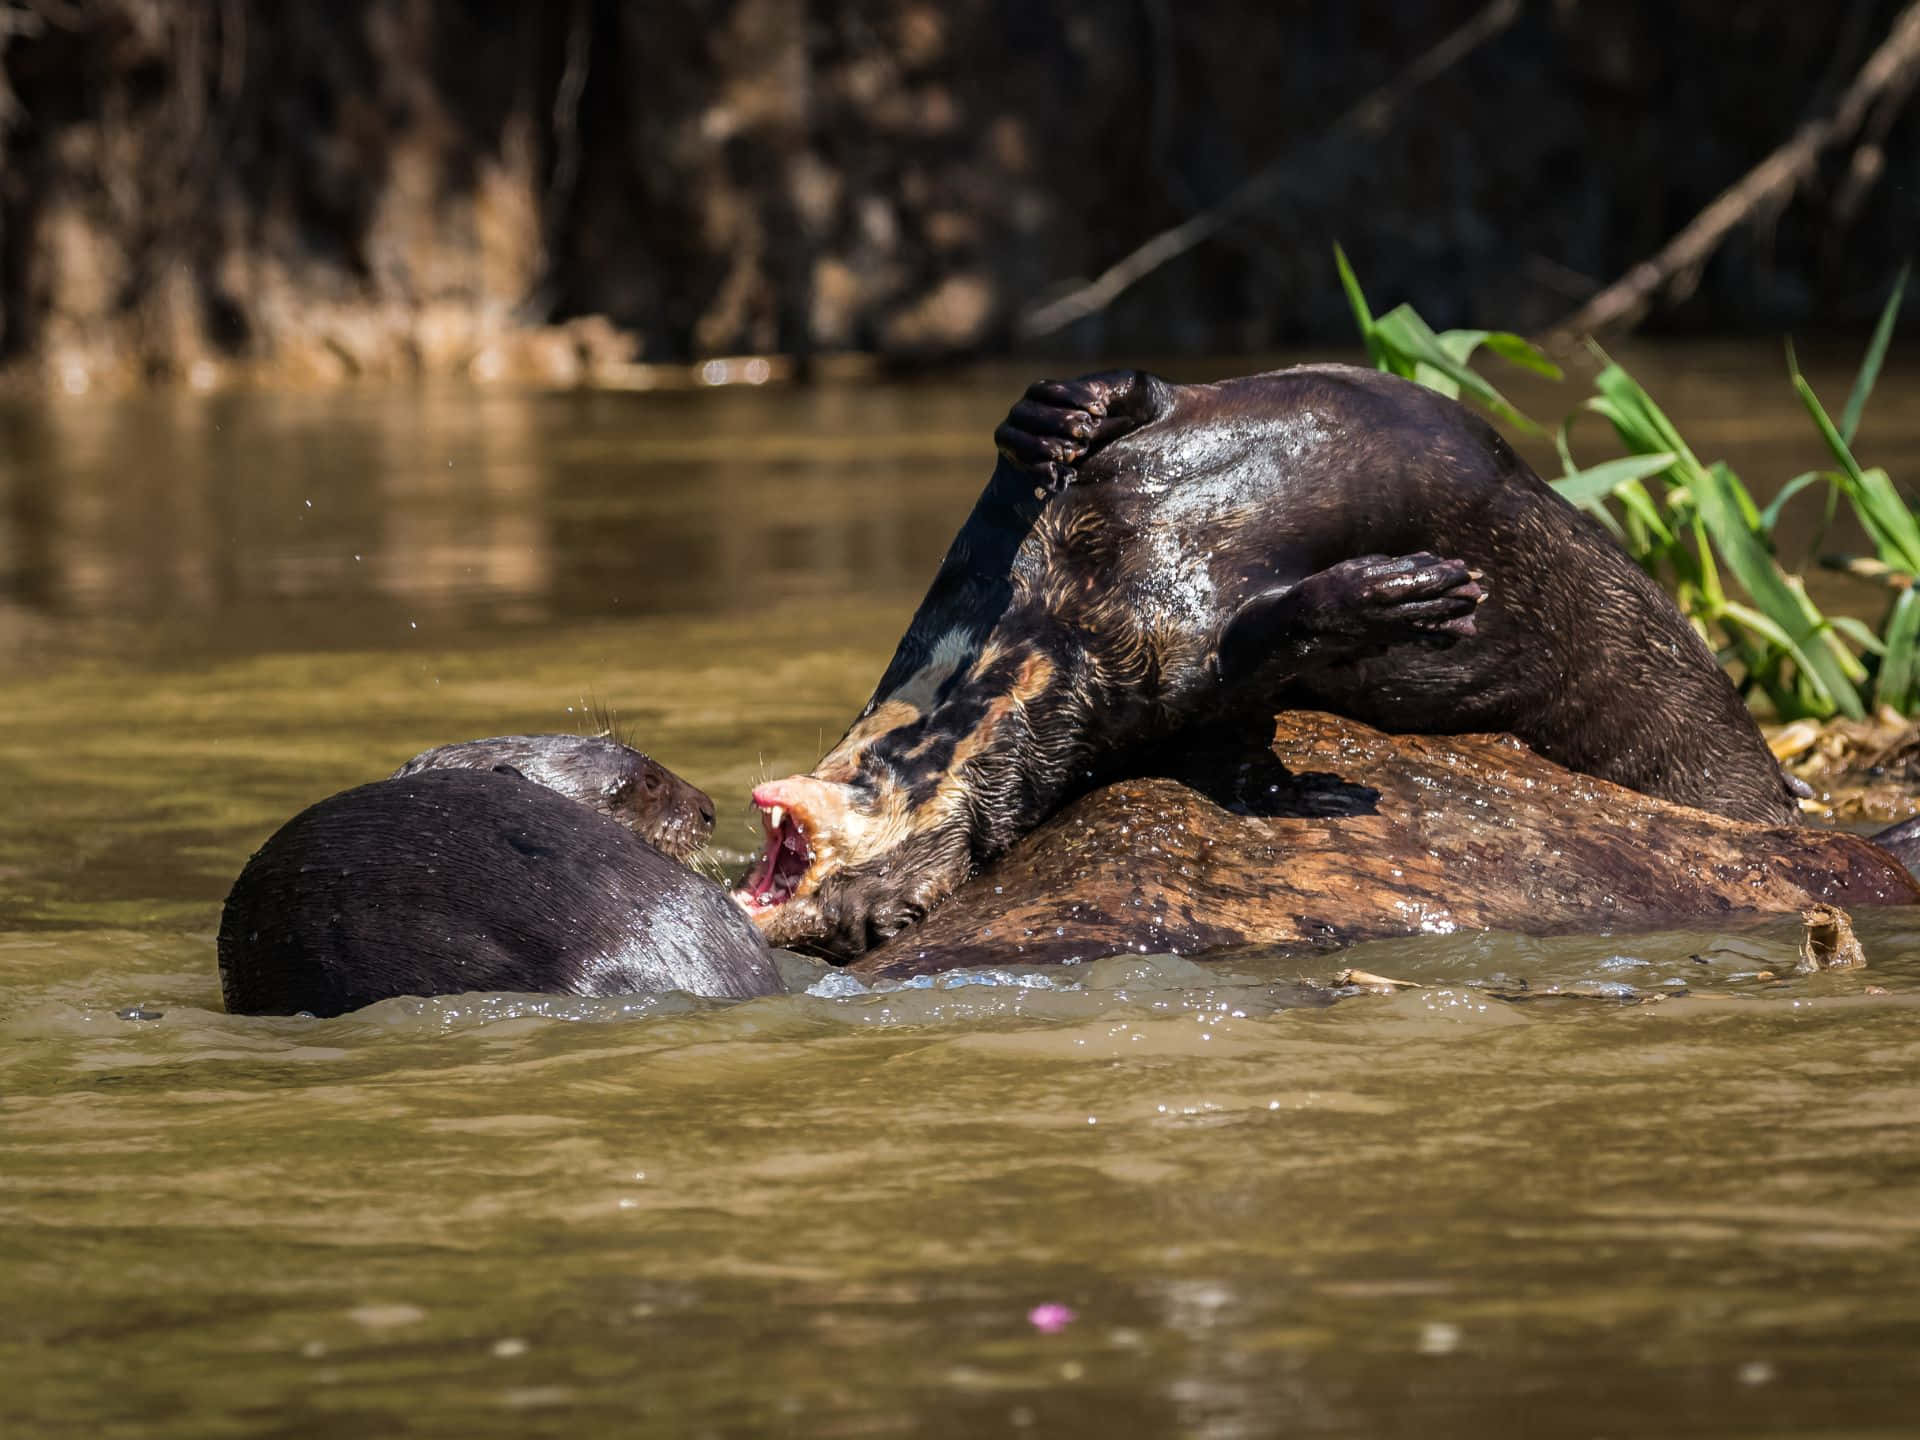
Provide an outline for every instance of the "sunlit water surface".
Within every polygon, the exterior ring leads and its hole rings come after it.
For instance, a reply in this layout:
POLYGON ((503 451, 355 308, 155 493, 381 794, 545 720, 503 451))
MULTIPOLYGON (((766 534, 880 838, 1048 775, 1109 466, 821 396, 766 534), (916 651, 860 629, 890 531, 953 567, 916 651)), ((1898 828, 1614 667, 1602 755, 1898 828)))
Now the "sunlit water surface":
MULTIPOLYGON (((1011 372, 865 389, 572 396, 410 390, 61 401, 0 410, 0 1283, 0 1434, 85 1436, 722 1434, 1911 1435, 1920 1391, 1920 916, 1861 915, 1868 973, 1793 979, 1796 924, 1553 940, 1461 935, 1375 944, 1336 958, 1122 959, 867 995, 795 966, 815 992, 723 1009, 673 996, 622 1003, 493 996, 393 1001, 332 1022, 223 1014, 212 954, 220 897, 250 850, 295 810, 438 741, 583 724, 589 704, 611 704, 640 743, 722 800, 721 851, 736 862, 752 842, 750 782, 807 766, 859 706, 990 462, 988 433, 1026 376, 1011 372), (1299 986, 1346 963, 1427 987, 1303 1006, 1299 986)), ((1636 357, 1691 437, 1761 485, 1819 460, 1769 355, 1688 349, 1636 357)), ((1885 380, 1861 446, 1898 476, 1920 474, 1920 375, 1885 380)))

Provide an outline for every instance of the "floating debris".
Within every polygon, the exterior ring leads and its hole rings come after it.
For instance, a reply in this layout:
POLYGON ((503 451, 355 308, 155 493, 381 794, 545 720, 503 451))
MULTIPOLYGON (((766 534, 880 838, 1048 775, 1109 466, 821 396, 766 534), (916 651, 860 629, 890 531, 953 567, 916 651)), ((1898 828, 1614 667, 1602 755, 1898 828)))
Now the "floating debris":
POLYGON ((1815 792, 1815 798, 1803 800, 1802 809, 1838 820, 1898 821, 1920 811, 1920 725, 1884 707, 1869 720, 1856 721, 1837 718, 1824 722, 1807 719, 1765 729, 1770 750, 1794 779, 1804 782, 1815 792))
POLYGON ((1360 969, 1350 968, 1340 971, 1334 978, 1335 986, 1354 986, 1377 993, 1391 994, 1401 989, 1423 989, 1427 987, 1421 983, 1377 975, 1360 969))
POLYGON ((1805 927, 1800 954, 1799 970, 1804 973, 1821 970, 1865 968, 1867 962, 1863 949, 1854 933, 1847 913, 1839 907, 1821 904, 1801 911, 1805 927))

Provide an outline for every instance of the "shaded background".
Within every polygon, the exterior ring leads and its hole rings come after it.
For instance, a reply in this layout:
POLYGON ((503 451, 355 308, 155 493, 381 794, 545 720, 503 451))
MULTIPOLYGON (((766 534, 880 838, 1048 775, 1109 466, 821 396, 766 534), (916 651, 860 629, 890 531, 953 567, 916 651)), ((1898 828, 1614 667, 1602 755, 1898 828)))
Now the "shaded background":
MULTIPOLYGON (((0 357, 80 386, 105 373, 211 377, 237 359, 298 379, 425 372, 563 380, 635 359, 856 350, 921 360, 1007 349, 1034 308, 1278 163, 1263 204, 1050 345, 1068 352, 1238 351, 1351 337, 1328 255, 1337 236, 1379 298, 1412 300, 1434 323, 1536 328, 1560 318, 1662 242, 1807 120, 1827 113, 1905 6, 1893 0, 1811 6, 1779 0, 1534 0, 1476 49, 1404 91, 1378 125, 1339 123, 1365 95, 1395 84, 1486 6, 1458 0, 1238 3, 1234 0, 647 0, 281 0, 8 0, 0 6, 0 357)), ((1787 204, 1737 232, 1658 327, 1715 332, 1864 326, 1920 225, 1920 123, 1901 90, 1787 204)))

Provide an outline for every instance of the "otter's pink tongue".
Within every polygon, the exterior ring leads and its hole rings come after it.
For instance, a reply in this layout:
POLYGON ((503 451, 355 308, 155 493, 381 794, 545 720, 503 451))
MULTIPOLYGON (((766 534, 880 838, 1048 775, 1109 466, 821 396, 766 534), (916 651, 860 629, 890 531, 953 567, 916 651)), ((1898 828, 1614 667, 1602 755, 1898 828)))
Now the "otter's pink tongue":
POLYGON ((763 809, 762 820, 766 835, 766 850, 758 868, 743 888, 748 903, 754 908, 773 908, 791 899, 811 864, 812 852, 801 826, 791 812, 778 804, 763 809))

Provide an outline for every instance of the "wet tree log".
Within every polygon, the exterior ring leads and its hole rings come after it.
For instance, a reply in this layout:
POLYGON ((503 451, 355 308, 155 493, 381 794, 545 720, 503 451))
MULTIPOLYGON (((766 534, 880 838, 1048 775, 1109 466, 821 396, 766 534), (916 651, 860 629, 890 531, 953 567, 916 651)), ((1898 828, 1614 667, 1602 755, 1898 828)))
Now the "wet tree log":
POLYGON ((1257 787, 1254 813, 1237 813, 1178 780, 1126 780, 1084 796, 1036 832, 921 925, 851 967, 863 980, 900 979, 971 964, 1084 961, 1127 951, 1192 953, 1251 943, 1313 950, 1387 936, 1483 929, 1542 934, 1641 929, 1746 912, 1791 912, 1819 902, 1851 907, 1920 902, 1920 885, 1891 857, 1860 836, 1738 822, 1661 801, 1556 767, 1506 736, 1393 737, 1337 716, 1300 712, 1280 717, 1272 750, 1291 777, 1257 787))

